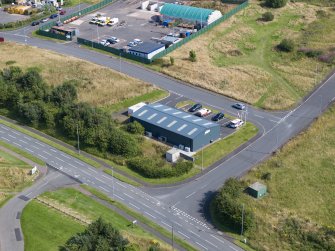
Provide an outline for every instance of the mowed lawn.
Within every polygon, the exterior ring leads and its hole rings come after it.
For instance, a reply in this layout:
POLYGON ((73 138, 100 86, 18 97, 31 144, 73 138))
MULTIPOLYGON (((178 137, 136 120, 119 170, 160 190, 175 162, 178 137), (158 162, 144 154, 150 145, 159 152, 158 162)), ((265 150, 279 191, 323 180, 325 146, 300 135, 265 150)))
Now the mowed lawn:
POLYGON ((0 150, 0 207, 17 192, 21 190, 25 187, 32 183, 33 177, 34 179, 36 175, 33 176, 29 175, 30 170, 31 166, 17 158, 5 152, 0 150))
MULTIPOLYGON (((66 242, 66 240, 76 233, 81 231, 85 228, 84 224, 62 213, 63 212, 87 222, 93 221, 100 217, 113 224, 113 226, 120 230, 123 236, 127 237, 131 243, 136 243, 140 250, 147 250, 153 240, 156 240, 155 237, 137 226, 132 227, 130 222, 115 212, 84 194, 73 188, 66 188, 55 191, 45 193, 38 198, 57 209, 52 209, 37 201, 33 201, 24 209, 21 222, 25 239, 26 250, 58 250, 58 247, 66 242)), ((168 250, 167 244, 161 243, 162 250, 168 250)))
MULTIPOLYGON (((322 228, 325 227, 334 231, 335 227, 335 143, 335 107, 334 105, 305 132, 302 133, 283 147, 276 156, 272 157, 259 166, 248 173, 243 179, 249 184, 259 181, 267 185, 269 194, 260 200, 256 200, 246 195, 243 198, 244 203, 255 213, 257 226, 256 230, 247 233, 250 244, 257 250, 302 250, 300 246, 295 246, 309 241, 297 237, 303 233, 313 233, 318 237, 323 236, 322 228), (302 222, 300 227, 296 225, 296 229, 290 225, 285 225, 285 221, 292 218, 302 222), (262 179, 267 172, 271 175, 270 179, 262 179), (288 241, 291 238, 296 241, 288 241)), ((330 238, 335 246, 335 235, 329 232, 330 238)), ((314 234, 306 235, 310 239, 315 240, 314 234)))
POLYGON ((190 83, 243 101, 267 109, 282 109, 291 107, 311 90, 334 66, 319 62, 317 59, 307 57, 296 52, 290 53, 280 53, 275 48, 283 38, 290 38, 294 40, 297 48, 309 48, 329 51, 334 47, 335 31, 334 27, 335 13, 331 8, 314 6, 303 3, 289 3, 286 7, 278 9, 261 8, 261 1, 251 0, 249 6, 228 20, 179 48, 162 59, 155 62, 151 67, 157 70, 190 83), (275 19, 271 22, 260 21, 262 14, 268 11, 273 12, 275 19), (198 61, 193 63, 188 60, 190 50, 195 50, 198 61), (328 16, 322 17, 316 13, 323 9, 328 16), (170 56, 174 58, 174 65, 170 65, 170 56))
MULTIPOLYGON (((102 66, 69 56, 62 55, 54 52, 29 46, 21 45, 13 43, 2 43, 0 46, 0 59, 0 70, 6 67, 13 66, 18 66, 24 69, 33 67, 38 69, 48 85, 55 86, 59 85, 66 81, 74 80, 78 89, 79 101, 86 102, 99 107, 107 108, 121 102, 127 102, 123 105, 133 104, 134 102, 149 101, 163 97, 166 93, 145 82, 135 79, 102 66)), ((119 105, 118 108, 125 108, 119 105)))

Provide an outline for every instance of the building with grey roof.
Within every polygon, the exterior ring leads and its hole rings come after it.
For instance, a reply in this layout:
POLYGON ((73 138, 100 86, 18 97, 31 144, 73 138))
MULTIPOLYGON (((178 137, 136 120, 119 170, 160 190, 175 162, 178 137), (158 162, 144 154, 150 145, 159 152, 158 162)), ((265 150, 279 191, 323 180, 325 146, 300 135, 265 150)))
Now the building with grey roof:
POLYGON ((131 119, 133 121, 137 121, 142 124, 147 132, 154 137, 173 145, 183 148, 188 147, 191 151, 195 151, 216 140, 220 137, 220 125, 214 122, 206 120, 180 110, 158 103, 146 105, 137 110, 132 114, 131 119))
POLYGON ((145 58, 150 59, 155 55, 159 53, 160 52, 165 50, 165 45, 163 44, 148 42, 143 42, 143 43, 133 47, 128 50, 128 53, 145 58))

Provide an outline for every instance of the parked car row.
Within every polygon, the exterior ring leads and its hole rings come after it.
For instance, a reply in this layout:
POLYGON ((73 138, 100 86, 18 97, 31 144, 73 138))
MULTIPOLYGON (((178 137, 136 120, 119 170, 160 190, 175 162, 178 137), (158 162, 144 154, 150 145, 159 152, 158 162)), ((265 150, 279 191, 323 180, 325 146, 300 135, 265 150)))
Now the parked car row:
MULTIPOLYGON (((190 107, 188 111, 194 113, 194 115, 201 117, 205 117, 211 114, 213 112, 209 109, 205 108, 203 108, 202 104, 198 103, 195 103, 191 108, 190 107)), ((240 119, 234 119, 227 124, 228 127, 236 129, 237 128, 238 128, 244 124, 244 121, 240 119)), ((225 114, 222 112, 220 112, 212 116, 211 120, 217 122, 221 120, 225 117, 225 114)), ((235 108, 241 110, 245 110, 246 108, 247 107, 243 104, 241 103, 237 103, 232 106, 235 108)))
POLYGON ((39 25, 39 24, 47 22, 49 19, 50 18, 46 18, 36 21, 32 22, 31 25, 34 26, 39 25))
POLYGON ((135 38, 137 39, 135 39, 132 41, 128 43, 129 48, 130 47, 133 47, 143 43, 143 41, 139 39, 135 38))
POLYGON ((101 40, 100 44, 105 46, 109 46, 111 44, 115 44, 121 41, 116 37, 109 37, 111 38, 101 40))

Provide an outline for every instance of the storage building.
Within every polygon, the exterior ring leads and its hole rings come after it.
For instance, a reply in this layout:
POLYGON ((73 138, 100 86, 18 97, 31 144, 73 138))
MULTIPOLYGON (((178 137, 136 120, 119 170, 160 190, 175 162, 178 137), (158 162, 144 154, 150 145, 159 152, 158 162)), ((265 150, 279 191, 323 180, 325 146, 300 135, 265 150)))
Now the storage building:
POLYGON ((259 198, 265 195, 267 191, 267 190, 266 186, 258 182, 256 182, 254 183, 247 188, 247 190, 248 194, 256 198, 259 198))
POLYGON ((201 8, 194 7, 185 5, 173 4, 169 3, 165 3, 160 11, 160 12, 164 17, 164 19, 181 19, 187 22, 195 23, 199 23, 205 26, 208 25, 222 17, 222 15, 220 11, 216 10, 201 8))
POLYGON ((186 151, 196 151, 206 145, 216 140, 220 137, 220 125, 214 122, 206 120, 180 110, 158 103, 154 103, 143 106, 132 114, 131 121, 137 121, 143 125, 148 135, 152 136, 186 151))
POLYGON ((131 54, 145 58, 150 59, 155 55, 164 50, 165 50, 165 46, 166 45, 162 44, 147 42, 143 42, 143 43, 133 47, 127 51, 131 54))

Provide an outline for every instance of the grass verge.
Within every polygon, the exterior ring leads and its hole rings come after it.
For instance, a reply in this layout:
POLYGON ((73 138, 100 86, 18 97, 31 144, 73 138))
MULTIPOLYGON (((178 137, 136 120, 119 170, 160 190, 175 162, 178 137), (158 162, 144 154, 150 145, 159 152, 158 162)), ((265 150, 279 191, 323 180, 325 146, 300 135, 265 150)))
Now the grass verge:
MULTIPOLYGON (((212 144, 203 149, 203 164, 205 168, 210 166, 227 155, 240 146, 248 141, 255 136, 258 132, 258 128, 251 123, 248 122, 231 135, 212 144)), ((202 163, 202 154, 200 150, 195 156, 196 159, 195 164, 201 167, 202 163)))
POLYGON ((125 176, 119 174, 115 172, 113 173, 112 170, 108 169, 106 169, 103 171, 107 174, 112 176, 113 175, 113 177, 121 181, 137 187, 141 186, 141 184, 135 181, 130 179, 125 176))

